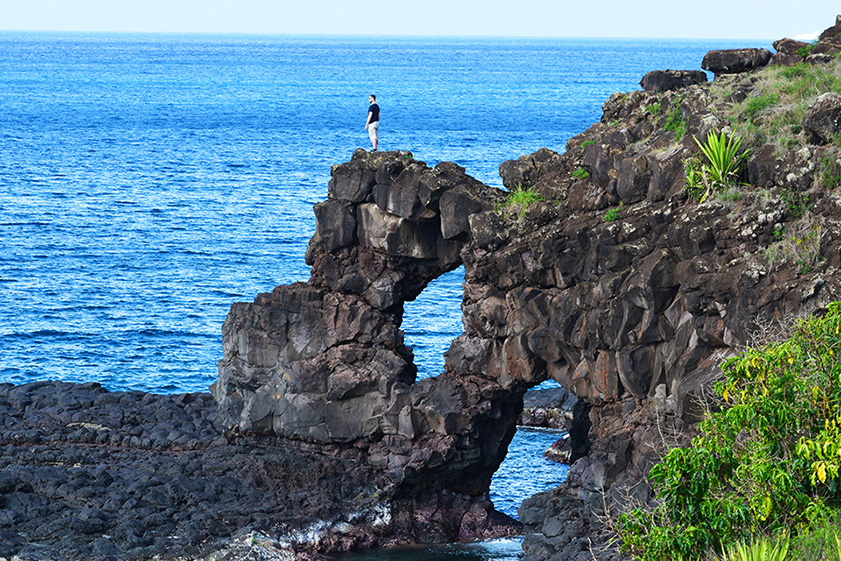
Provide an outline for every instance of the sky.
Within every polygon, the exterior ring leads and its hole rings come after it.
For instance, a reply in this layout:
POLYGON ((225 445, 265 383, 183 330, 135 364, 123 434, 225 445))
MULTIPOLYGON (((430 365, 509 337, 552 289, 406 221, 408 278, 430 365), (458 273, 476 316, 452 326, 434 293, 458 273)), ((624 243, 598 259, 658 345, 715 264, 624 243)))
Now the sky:
POLYGON ((834 23, 841 6, 837 1, 821 0, 799 3, 788 0, 766 0, 762 2, 735 0, 706 0, 699 2, 632 0, 424 0, 417 1, 369 0, 349 1, 345 0, 0 0, 0 30, 96 31, 222 33, 500 36, 773 39, 785 37, 811 38, 834 23))

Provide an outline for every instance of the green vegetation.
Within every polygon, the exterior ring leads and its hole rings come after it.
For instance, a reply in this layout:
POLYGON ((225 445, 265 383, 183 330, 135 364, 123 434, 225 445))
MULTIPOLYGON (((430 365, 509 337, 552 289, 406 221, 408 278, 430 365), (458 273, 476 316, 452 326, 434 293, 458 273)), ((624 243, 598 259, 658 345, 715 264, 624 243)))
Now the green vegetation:
POLYGON ((789 557, 794 561, 841 561, 841 530, 836 519, 826 524, 821 524, 810 528, 801 534, 790 539, 789 557))
POLYGON ((647 106, 646 107, 646 111, 654 115, 657 115, 661 113, 661 102, 659 101, 655 101, 657 102, 652 103, 647 106))
POLYGON ((571 173, 572 176, 579 179, 585 179, 590 177, 590 173, 584 168, 583 167, 579 167, 571 173))
POLYGON ((810 54, 817 44, 813 43, 797 49, 796 48, 796 53, 800 56, 805 58, 806 57, 810 54))
POLYGON ((676 95, 672 100, 667 114, 666 121, 664 126, 665 130, 674 131, 676 136, 676 141, 679 141, 685 135, 686 129, 686 122, 682 113, 682 96, 676 95))
POLYGON ((782 201, 785 206, 787 212, 790 219, 798 219, 804 216, 812 207, 807 194, 788 188, 783 188, 780 193, 782 201))
POLYGON ((806 217, 794 223, 787 229, 781 227, 775 228, 774 237, 776 241, 765 250, 765 258, 772 262, 785 261, 793 263, 801 274, 805 274, 811 271, 821 257, 820 248, 824 233, 824 228, 811 217, 806 217))
POLYGON ((537 194, 535 187, 526 187, 518 183, 517 187, 513 190, 507 200, 498 207, 497 210, 512 208, 519 210, 519 216, 522 218, 529 207, 536 202, 545 200, 541 196, 537 194))
POLYGON ((741 116, 742 120, 745 120, 753 122, 759 113, 779 103, 780 99, 777 94, 771 93, 748 98, 745 103, 741 116))
POLYGON ((612 208, 608 209, 604 217, 604 222, 612 222, 618 219, 620 211, 624 205, 620 202, 619 206, 612 208))
POLYGON ((785 561, 789 551, 790 541, 788 534, 784 534, 774 541, 765 537, 761 537, 752 542, 748 543, 742 541, 736 542, 724 556, 724 561, 785 561))
POLYGON ((583 148, 587 147, 588 146, 596 144, 596 143, 595 139, 590 138, 590 139, 585 140, 579 145, 583 148))
POLYGON ((659 501, 649 509, 638 508, 622 515, 619 520, 624 552, 647 561, 693 560, 728 551, 741 541, 791 533, 805 536, 802 542, 792 543, 792 550, 801 551, 809 535, 833 524, 841 506, 841 366, 837 353, 841 353, 841 302, 834 302, 823 317, 796 321, 788 340, 758 348, 750 348, 722 363, 723 379, 715 385, 719 409, 709 413, 689 447, 672 449, 649 473, 659 501))
MULTIPOLYGON (((807 107, 818 96, 826 92, 841 93, 841 65, 834 61, 830 64, 814 66, 803 62, 792 66, 770 67, 754 75, 754 80, 751 84, 751 94, 745 100, 726 109, 723 116, 731 122, 735 132, 744 137, 748 145, 755 146, 771 142, 789 148, 802 142, 802 123, 807 107)), ((720 96, 724 96, 723 85, 714 85, 711 91, 718 91, 720 96)))
POLYGON ((819 181, 826 189, 833 189, 841 185, 841 167, 836 160, 826 153, 820 157, 818 164, 819 181))
POLYGON ((741 190, 735 187, 731 187, 715 195, 716 199, 725 202, 737 202, 742 200, 743 194, 741 190))
POLYGON ((718 137, 713 131, 709 131, 705 142, 701 143, 696 137, 692 137, 709 163, 704 163, 699 160, 689 160, 684 164, 685 174, 685 184, 691 198, 704 202, 710 194, 721 191, 726 191, 735 185, 736 178, 749 151, 738 153, 743 140, 738 135, 727 139, 723 130, 718 137))

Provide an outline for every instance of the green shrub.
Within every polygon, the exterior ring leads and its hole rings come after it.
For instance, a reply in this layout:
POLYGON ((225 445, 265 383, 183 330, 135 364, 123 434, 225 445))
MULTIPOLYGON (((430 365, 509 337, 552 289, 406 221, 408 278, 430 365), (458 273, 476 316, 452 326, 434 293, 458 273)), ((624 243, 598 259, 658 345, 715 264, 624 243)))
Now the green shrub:
POLYGON ((579 167, 571 173, 572 176, 579 179, 585 179, 590 177, 590 173, 584 168, 583 167, 579 167))
POLYGON ((699 424, 699 432, 688 448, 674 448, 648 474, 655 488, 657 503, 650 509, 637 508, 621 516, 619 528, 624 550, 638 559, 662 561, 699 559, 712 549, 720 553, 737 542, 761 535, 778 535, 825 523, 839 512, 839 479, 834 469, 841 457, 830 458, 841 429, 841 364, 836 353, 841 353, 841 302, 833 302, 823 317, 797 321, 788 340, 760 348, 750 348, 721 364, 724 377, 714 388, 722 400, 720 408, 699 424), (828 454, 819 455, 826 445, 828 454))
POLYGON ((705 193, 699 198, 702 204, 710 194, 722 190, 726 190, 735 185, 735 179, 749 151, 738 153, 743 140, 737 135, 727 139, 723 130, 718 137, 713 131, 709 131, 705 142, 701 143, 696 137, 692 137, 708 161, 707 165, 701 162, 700 167, 688 171, 685 166, 687 185, 694 184, 690 191, 700 191, 702 185, 705 193), (694 174, 690 179, 689 173, 694 174))
POLYGON ((700 201, 705 198, 708 188, 702 167, 703 164, 699 158, 695 157, 684 160, 683 164, 684 168, 684 180, 685 188, 690 199, 696 201, 700 201))
POLYGON ((501 204, 498 210, 502 209, 513 208, 519 210, 519 216, 522 218, 529 207, 536 202, 545 200, 536 192, 535 187, 526 187, 518 183, 517 187, 513 190, 507 200, 501 204))
POLYGON ((670 131, 674 131, 676 136, 676 141, 679 141, 684 135, 686 131, 686 122, 683 116, 682 109, 682 96, 676 95, 672 100, 666 118, 664 129, 670 131))
POLYGON ((590 138, 590 139, 585 140, 579 145, 583 148, 587 147, 588 146, 596 144, 596 143, 595 139, 590 138))
POLYGON ((807 195, 802 192, 787 188, 781 189, 781 198, 790 219, 798 219, 804 216, 807 212, 811 210, 812 206, 807 195))
POLYGON ((796 49, 796 53, 800 56, 805 58, 806 57, 810 54, 815 47, 817 45, 813 44, 810 44, 803 47, 796 49))
POLYGON ((789 558, 793 561, 841 561, 841 546, 839 521, 836 519, 824 524, 813 526, 801 534, 793 537, 790 541, 789 558))
POLYGON ((661 103, 660 101, 656 101, 646 106, 646 111, 651 114, 656 115, 660 114, 662 108, 661 107, 661 103))
POLYGON ((780 73, 784 78, 790 79, 802 77, 806 75, 810 67, 807 63, 799 63, 792 66, 780 68, 780 73))
POLYGON ((770 262, 781 261, 787 261, 793 263, 801 274, 809 273, 821 258, 820 248, 824 233, 824 228, 812 218, 804 218, 794 223, 787 229, 781 226, 775 229, 774 236, 775 242, 765 250, 764 255, 770 262))
POLYGON ((620 210, 625 206, 620 201, 620 205, 617 207, 608 209, 604 217, 604 222, 610 222, 614 221, 618 219, 620 210))

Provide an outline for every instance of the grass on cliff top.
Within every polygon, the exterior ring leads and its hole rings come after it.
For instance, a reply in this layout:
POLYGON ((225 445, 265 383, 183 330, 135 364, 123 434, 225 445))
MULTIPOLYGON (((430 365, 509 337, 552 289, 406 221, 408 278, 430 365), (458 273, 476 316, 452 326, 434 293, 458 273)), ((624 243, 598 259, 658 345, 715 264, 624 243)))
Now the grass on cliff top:
MULTIPOLYGON (((803 63, 792 66, 779 66, 769 67, 751 75, 751 80, 755 80, 751 91, 746 99, 727 108, 723 116, 731 122, 736 133, 745 137, 749 145, 756 146, 768 143, 777 144, 786 148, 805 143, 802 123, 807 107, 820 95, 827 92, 841 93, 841 58, 836 58, 829 63, 814 65, 803 63)), ((725 80, 713 83, 712 90, 720 98, 727 99, 734 82, 725 80)), ((841 148, 841 137, 835 143, 841 148)))

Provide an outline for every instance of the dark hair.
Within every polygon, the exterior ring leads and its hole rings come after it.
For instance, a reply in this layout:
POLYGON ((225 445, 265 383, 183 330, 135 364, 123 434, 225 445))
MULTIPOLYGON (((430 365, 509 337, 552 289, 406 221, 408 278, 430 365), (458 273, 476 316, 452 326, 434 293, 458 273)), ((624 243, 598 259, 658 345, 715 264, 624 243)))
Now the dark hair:
POLYGON ((374 98, 372 99, 376 100, 376 95, 372 94, 368 97, 374 98))

